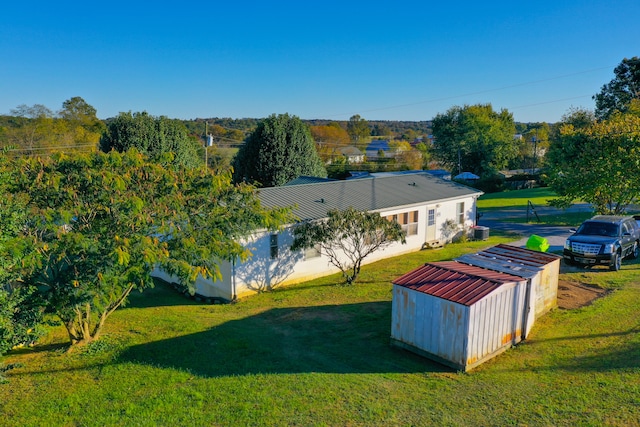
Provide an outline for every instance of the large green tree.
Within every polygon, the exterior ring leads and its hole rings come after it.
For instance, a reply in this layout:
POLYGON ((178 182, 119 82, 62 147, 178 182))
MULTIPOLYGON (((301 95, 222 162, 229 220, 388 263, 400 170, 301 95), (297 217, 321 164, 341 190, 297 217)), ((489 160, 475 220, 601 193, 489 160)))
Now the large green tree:
POLYGON ((36 104, 29 106, 22 104, 11 110, 11 114, 17 119, 13 121, 13 126, 8 130, 6 140, 7 146, 14 149, 22 149, 31 154, 34 150, 42 150, 54 145, 53 133, 54 116, 52 111, 42 104, 36 104))
MULTIPOLYGON (((37 290, 46 301, 47 308, 59 318, 66 327, 71 344, 87 342, 98 337, 108 317, 125 302, 130 292, 151 286, 151 272, 157 265, 180 277, 185 284, 193 284, 197 276, 220 278, 219 264, 222 260, 245 259, 250 255, 238 240, 257 228, 272 228, 289 219, 286 210, 270 210, 262 208, 251 186, 232 184, 230 174, 214 175, 204 169, 166 168, 161 163, 148 161, 140 152, 130 150, 125 153, 96 153, 71 157, 55 156, 46 159, 34 158, 16 159, 3 165, 5 192, 23 200, 28 217, 16 237, 28 243, 39 256, 34 262, 20 263, 18 273, 22 287, 37 290)), ((6 251, 0 255, 9 261, 16 255, 6 251)))
POLYGON ((368 138, 371 134, 371 130, 367 120, 356 114, 350 118, 347 124, 347 131, 350 136, 354 142, 358 143, 368 138))
POLYGON ((363 260, 374 252, 399 241, 405 244, 405 233, 397 222, 387 220, 375 212, 360 211, 353 208, 349 208, 345 210, 332 210, 328 212, 328 217, 324 220, 302 223, 294 229, 294 241, 292 245, 292 250, 297 250, 319 246, 321 253, 329 258, 329 262, 341 271, 346 284, 350 285, 358 278, 363 260))
POLYGON ((337 122, 333 122, 327 125, 322 125, 310 126, 310 130, 313 138, 316 144, 317 152, 324 163, 332 163, 342 156, 339 151, 340 148, 348 146, 350 142, 350 137, 346 130, 340 126, 337 122))
POLYGON ((98 143, 105 126, 103 122, 97 118, 95 109, 80 97, 74 97, 63 102, 61 110, 56 114, 43 105, 37 104, 32 106, 20 105, 11 111, 13 118, 9 121, 9 125, 2 133, 0 143, 16 151, 26 154, 39 154, 45 152, 63 151, 68 153, 74 151, 93 151, 97 149, 98 143))
POLYGON ((255 182, 265 187, 279 186, 303 175, 321 177, 326 177, 327 173, 318 155, 308 127, 298 117, 285 114, 278 115, 274 114, 261 121, 255 130, 249 136, 234 158, 234 179, 238 182, 255 182))
POLYGON ((434 138, 433 155, 447 167, 459 173, 466 171, 472 172, 482 177, 492 175, 497 171, 505 168, 518 153, 518 147, 515 137, 515 126, 512 114, 505 109, 498 112, 494 111, 491 104, 464 105, 464 107, 454 106, 443 114, 438 114, 434 119, 432 125, 434 138))
POLYGON ((204 154, 203 147, 195 137, 190 136, 184 124, 178 120, 173 120, 163 116, 155 117, 145 112, 128 113, 121 113, 116 117, 108 122, 107 128, 100 141, 100 147, 105 153, 114 150, 120 152, 125 152, 133 147, 154 161, 166 159, 166 153, 173 153, 172 164, 192 168, 201 167, 204 163, 204 154))
POLYGON ((616 111, 626 112, 632 99, 640 99, 640 57, 635 56, 629 59, 624 58, 618 66, 614 70, 615 77, 608 83, 602 86, 601 91, 593 97, 596 104, 595 114, 598 119, 607 119, 616 111))
POLYGON ((555 201, 556 206, 567 207, 576 200, 581 200, 591 203, 598 214, 621 214, 640 194, 640 101, 636 100, 631 102, 626 112, 616 111, 606 120, 588 122, 588 114, 576 112, 566 118, 566 122, 560 126, 559 135, 552 141, 547 158, 548 174, 548 183, 561 197, 555 201))

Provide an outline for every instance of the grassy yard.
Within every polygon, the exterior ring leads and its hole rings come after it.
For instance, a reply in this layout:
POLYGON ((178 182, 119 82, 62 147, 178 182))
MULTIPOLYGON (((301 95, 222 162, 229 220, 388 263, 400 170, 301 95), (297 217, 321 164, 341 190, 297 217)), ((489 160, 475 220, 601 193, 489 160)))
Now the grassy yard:
POLYGON ((520 208, 526 208, 529 201, 538 206, 547 206, 549 201, 557 197, 555 193, 550 189, 545 187, 537 187, 539 188, 525 189, 494 193, 488 193, 481 196, 478 200, 477 205, 478 209, 485 210, 520 208))
POLYGON ((103 339, 81 350, 66 353, 64 330, 55 326, 38 346, 14 351, 3 362, 20 365, 7 373, 8 382, 0 385, 0 425, 25 426, 58 425, 73 426, 131 425, 150 426, 202 425, 395 426, 523 425, 532 426, 639 426, 640 407, 640 262, 626 262, 619 273, 597 270, 562 274, 562 278, 615 290, 589 306, 574 310, 555 310, 537 321, 529 340, 464 375, 423 358, 389 346, 391 314, 391 280, 425 262, 451 258, 508 240, 494 235, 487 241, 450 245, 443 249, 423 251, 365 266, 359 283, 351 287, 336 285, 340 277, 333 276, 255 296, 232 305, 202 305, 186 299, 164 285, 133 297, 129 306, 114 313, 103 339))

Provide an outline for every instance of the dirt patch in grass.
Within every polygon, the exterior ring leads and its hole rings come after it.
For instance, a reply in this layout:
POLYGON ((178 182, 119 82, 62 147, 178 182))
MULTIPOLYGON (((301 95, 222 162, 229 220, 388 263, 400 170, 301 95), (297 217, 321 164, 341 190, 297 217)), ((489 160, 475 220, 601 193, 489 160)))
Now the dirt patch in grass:
POLYGON ((591 304, 594 300, 605 295, 608 291, 597 286, 561 280, 558 283, 558 296, 557 294, 558 307, 562 309, 574 309, 591 304))

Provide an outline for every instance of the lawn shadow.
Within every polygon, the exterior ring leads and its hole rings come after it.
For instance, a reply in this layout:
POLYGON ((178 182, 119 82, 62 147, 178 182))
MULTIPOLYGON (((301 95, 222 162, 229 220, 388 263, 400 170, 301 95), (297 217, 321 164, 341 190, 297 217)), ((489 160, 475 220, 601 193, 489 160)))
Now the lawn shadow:
POLYGON ((213 377, 275 373, 382 373, 449 372, 450 369, 409 352, 391 347, 389 343, 391 312, 391 302, 370 303, 272 309, 250 317, 231 321, 202 332, 130 347, 119 356, 118 362, 131 362, 184 370, 203 377, 213 377))
POLYGON ((135 290, 129 295, 128 300, 124 307, 144 308, 153 307, 184 306, 182 305, 197 305, 201 304, 193 300, 190 296, 186 296, 176 289, 174 285, 161 279, 153 277, 154 287, 148 288, 141 292, 135 290))

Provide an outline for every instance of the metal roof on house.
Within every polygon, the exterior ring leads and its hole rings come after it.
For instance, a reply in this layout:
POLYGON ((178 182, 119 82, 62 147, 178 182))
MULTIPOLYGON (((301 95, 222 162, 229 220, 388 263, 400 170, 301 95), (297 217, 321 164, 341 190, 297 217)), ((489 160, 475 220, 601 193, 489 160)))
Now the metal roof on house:
POLYGON ((494 271, 453 261, 428 263, 394 280, 393 284, 467 306, 471 306, 496 290, 501 286, 508 283, 518 283, 523 281, 522 277, 494 271))
POLYGON ((479 196, 484 193, 476 189, 435 177, 426 173, 422 172, 413 174, 404 174, 389 176, 306 184, 264 188, 258 190, 258 196, 264 206, 269 207, 279 207, 294 206, 294 213, 302 220, 309 220, 325 218, 329 210, 334 209, 343 210, 350 207, 358 210, 377 211, 391 208, 408 206, 427 203, 433 203, 470 196, 479 196))
POLYGON ((348 156, 362 156, 363 154, 361 150, 354 146, 345 146, 347 147, 343 147, 338 150, 341 154, 348 156))

